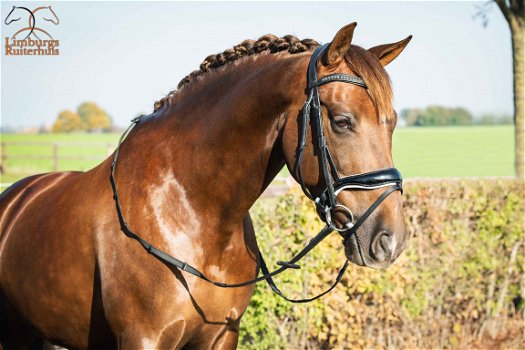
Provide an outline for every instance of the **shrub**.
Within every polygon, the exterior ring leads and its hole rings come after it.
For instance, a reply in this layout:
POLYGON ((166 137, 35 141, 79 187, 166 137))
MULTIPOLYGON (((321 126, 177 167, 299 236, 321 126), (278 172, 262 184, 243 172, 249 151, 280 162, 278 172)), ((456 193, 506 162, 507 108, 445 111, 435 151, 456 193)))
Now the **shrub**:
MULTIPOLYGON (((266 284, 259 284, 241 323, 240 348, 248 349, 389 348, 430 348, 493 347, 495 342, 507 348, 523 347, 524 284, 524 184, 508 179, 487 180, 407 181, 405 185, 405 219, 410 237, 406 250, 394 265, 382 272, 352 265, 338 287, 319 300, 308 304, 291 304, 272 294, 266 284)), ((289 258, 303 246, 321 227, 311 203, 296 188, 278 200, 274 208, 266 208, 260 203, 252 212, 259 244, 271 269, 275 261, 289 258)), ((339 235, 333 234, 301 262, 302 269, 287 272, 275 279, 282 291, 291 296, 302 297, 315 295, 329 286, 345 259, 339 235)))

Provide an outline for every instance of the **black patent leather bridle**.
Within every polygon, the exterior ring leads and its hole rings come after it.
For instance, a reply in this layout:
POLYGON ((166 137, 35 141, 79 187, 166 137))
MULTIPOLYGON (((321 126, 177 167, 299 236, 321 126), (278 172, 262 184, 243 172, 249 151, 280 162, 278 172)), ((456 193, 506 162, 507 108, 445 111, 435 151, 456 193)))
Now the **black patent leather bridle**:
POLYGON ((317 79, 317 61, 329 44, 325 44, 315 50, 310 60, 307 75, 307 88, 308 96, 302 112, 302 125, 297 160, 297 173, 301 187, 306 196, 315 202, 320 219, 327 224, 316 236, 315 235, 301 251, 288 261, 278 261, 279 268, 270 272, 260 252, 259 253, 259 263, 263 275, 241 283, 230 284, 211 280, 196 268, 157 248, 132 231, 125 220, 120 203, 115 176, 115 172, 120 148, 123 141, 135 125, 140 122, 141 117, 133 118, 132 123, 120 138, 111 167, 110 179, 117 212, 122 231, 129 237, 138 241, 146 251, 168 265, 176 267, 219 287, 228 288, 241 287, 266 280, 274 293, 291 302, 300 303, 312 301, 330 292, 340 281, 349 264, 348 259, 339 271, 334 283, 325 291, 315 297, 295 300, 285 297, 274 282, 273 277, 289 269, 300 269, 298 262, 309 252, 331 233, 337 230, 343 237, 345 242, 353 237, 357 240, 357 246, 361 255, 361 248, 356 231, 380 204, 392 193, 398 190, 402 192, 402 178, 397 169, 393 168, 379 170, 340 178, 333 160, 328 149, 322 126, 322 111, 318 87, 332 82, 344 82, 367 88, 365 82, 359 77, 338 73, 328 75, 317 79), (312 130, 316 130, 317 138, 317 145, 320 150, 321 172, 326 184, 326 188, 319 197, 315 198, 307 188, 304 182, 302 172, 302 162, 307 140, 307 134, 310 116, 312 116, 312 130), (353 215, 349 209, 337 202, 337 194, 347 189, 371 190, 386 187, 387 189, 363 214, 354 224, 353 215), (332 211, 342 207, 349 215, 351 220, 342 227, 336 227, 331 218, 332 211))

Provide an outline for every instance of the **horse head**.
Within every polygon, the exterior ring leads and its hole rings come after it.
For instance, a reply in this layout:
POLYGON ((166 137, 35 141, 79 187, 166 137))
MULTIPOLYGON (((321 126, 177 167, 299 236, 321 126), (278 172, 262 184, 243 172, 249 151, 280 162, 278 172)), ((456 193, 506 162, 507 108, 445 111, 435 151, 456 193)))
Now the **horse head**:
POLYGON ((315 88, 315 94, 307 97, 305 108, 311 109, 309 103, 318 96, 319 107, 309 119, 310 126, 306 125, 308 118, 300 120, 304 112, 304 108, 296 118, 288 118, 283 133, 283 149, 287 166, 296 180, 303 185, 303 191, 318 203, 330 197, 333 204, 319 206, 327 211, 319 215, 337 228, 343 236, 357 221, 359 226, 353 234, 345 237, 345 252, 348 259, 356 264, 376 268, 388 267, 404 249, 406 233, 404 221, 401 191, 390 191, 384 197, 385 188, 396 182, 399 190, 402 182, 399 173, 393 168, 392 151, 392 135, 398 119, 392 104, 392 92, 389 78, 384 68, 402 52, 410 40, 411 36, 397 43, 381 45, 367 50, 351 44, 356 22, 341 28, 328 46, 319 52, 310 64, 307 92, 315 88), (319 83, 312 82, 312 69, 316 71, 319 83), (318 128, 314 127, 317 115, 319 119, 318 128), (392 183, 388 183, 388 178, 393 178, 392 183), (344 187, 341 183, 353 184, 344 187), (304 139, 302 148, 300 139, 304 139))
POLYGON ((11 18, 16 16, 14 13, 16 9, 20 8, 19 7, 13 6, 12 10, 9 13, 5 19, 4 23, 7 25, 11 24, 12 22, 17 21, 21 19, 21 17, 15 18, 11 18))
POLYGON ((36 32, 40 32, 45 34, 50 40, 53 37, 43 28, 36 26, 36 16, 39 12, 43 13, 42 20, 53 23, 54 25, 58 25, 59 21, 58 17, 51 7, 52 6, 42 6, 34 9, 32 13, 35 14, 29 18, 29 26, 33 28, 34 30, 33 34, 37 39, 41 39, 36 32))
MULTIPOLYGON (((53 23, 54 25, 58 25, 59 23, 59 19, 55 12, 53 10, 51 6, 45 6, 38 9, 46 10, 47 9, 49 13, 48 16, 52 17, 53 18, 49 18, 43 17, 44 20, 53 23)), ((36 10, 35 11, 36 13, 36 10)))
POLYGON ((29 13, 29 20, 30 26, 21 29, 13 35, 13 39, 18 34, 25 31, 29 31, 29 32, 24 39, 28 38, 33 32, 34 30, 35 25, 35 20, 34 15, 32 11, 25 7, 17 6, 13 6, 12 10, 9 13, 4 22, 7 26, 13 22, 17 21, 21 19, 21 17, 16 18, 14 17, 21 16, 24 10, 25 11, 29 13))

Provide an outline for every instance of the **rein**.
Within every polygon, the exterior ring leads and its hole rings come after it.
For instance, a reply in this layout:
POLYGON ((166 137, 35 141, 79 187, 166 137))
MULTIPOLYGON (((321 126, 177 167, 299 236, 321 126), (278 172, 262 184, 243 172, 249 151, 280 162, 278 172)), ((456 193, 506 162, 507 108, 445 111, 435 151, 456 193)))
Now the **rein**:
MULTIPOLYGON (((386 169, 340 178, 328 148, 322 127, 322 113, 318 87, 333 82, 343 82, 367 88, 365 82, 359 77, 338 73, 328 75, 317 79, 316 65, 318 58, 329 44, 317 48, 312 55, 308 69, 308 96, 303 109, 303 121, 297 159, 299 183, 306 196, 315 202, 319 218, 327 224, 320 232, 311 239, 303 249, 288 261, 278 261, 279 268, 270 272, 259 250, 259 264, 263 275, 244 282, 231 284, 211 280, 196 268, 176 258, 156 247, 131 230, 124 217, 121 206, 115 176, 115 172, 121 144, 134 127, 140 122, 141 117, 134 118, 128 128, 122 135, 118 143, 111 166, 110 180, 121 230, 130 238, 137 240, 147 252, 166 264, 187 272, 216 286, 224 288, 235 288, 245 286, 266 280, 273 292, 288 301, 296 303, 303 303, 315 300, 331 291, 341 280, 349 264, 348 259, 339 271, 334 282, 327 290, 314 297, 303 299, 290 299, 282 293, 273 281, 273 277, 289 269, 301 269, 297 263, 330 234, 335 231, 339 232, 343 237, 343 244, 353 236, 359 242, 356 231, 382 202, 392 193, 398 190, 402 192, 402 179, 400 173, 394 168, 386 169), (312 115, 312 130, 315 126, 318 138, 317 144, 321 151, 321 170, 327 187, 319 197, 315 198, 307 188, 304 182, 301 169, 304 150, 306 146, 307 132, 310 116, 312 115), (348 208, 337 202, 337 194, 341 191, 347 189, 371 190, 383 187, 389 187, 365 212, 356 222, 352 223, 353 215, 348 208), (350 215, 351 221, 341 228, 336 227, 332 221, 331 212, 341 207, 350 215)), ((361 255, 361 244, 356 244, 361 255)))

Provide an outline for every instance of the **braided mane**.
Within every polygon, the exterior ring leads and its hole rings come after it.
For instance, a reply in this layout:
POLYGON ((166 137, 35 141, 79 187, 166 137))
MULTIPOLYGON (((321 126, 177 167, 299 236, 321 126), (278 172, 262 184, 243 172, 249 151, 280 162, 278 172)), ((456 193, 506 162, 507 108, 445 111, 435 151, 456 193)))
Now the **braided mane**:
MULTIPOLYGON (((286 35, 280 38, 272 34, 268 34, 261 37, 257 40, 253 40, 247 39, 232 48, 227 49, 221 53, 209 55, 200 65, 200 69, 194 71, 182 79, 177 86, 179 90, 193 81, 196 77, 200 76, 209 71, 244 57, 253 55, 267 51, 274 53, 285 51, 291 54, 294 54, 312 50, 319 46, 318 42, 312 39, 305 39, 301 40, 292 35, 286 35)), ((160 100, 155 102, 154 107, 154 111, 159 109, 172 97, 177 94, 178 90, 173 90, 166 96, 160 100)))
MULTIPOLYGON (((310 39, 301 40, 291 34, 280 38, 272 34, 267 34, 256 40, 245 40, 239 44, 220 53, 207 56, 200 65, 200 69, 194 71, 181 80, 177 86, 178 90, 174 90, 154 104, 154 112, 166 104, 182 89, 201 76, 210 71, 234 61, 263 52, 276 53, 286 51, 291 54, 295 54, 312 50, 320 45, 317 41, 310 39)), ((351 70, 363 79, 368 86, 367 90, 377 109, 379 120, 384 121, 391 120, 395 115, 392 104, 393 96, 390 79, 388 75, 376 57, 367 50, 353 44, 350 49, 345 55, 346 62, 351 70)))

